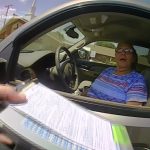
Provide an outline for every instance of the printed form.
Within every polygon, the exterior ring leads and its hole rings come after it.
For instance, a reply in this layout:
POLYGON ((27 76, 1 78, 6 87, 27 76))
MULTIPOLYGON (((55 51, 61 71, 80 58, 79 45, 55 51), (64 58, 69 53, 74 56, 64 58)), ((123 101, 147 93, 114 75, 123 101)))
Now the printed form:
POLYGON ((40 83, 39 83, 32 86, 28 89, 25 92, 26 95, 28 100, 28 103, 21 105, 19 105, 15 106, 15 108, 40 122, 50 129, 69 139, 75 143, 78 143, 79 145, 83 145, 83 149, 96 150, 116 150, 116 144, 114 143, 111 124, 110 122, 101 118, 96 116, 85 109, 70 101, 66 98, 59 95, 50 89, 46 87, 40 83))

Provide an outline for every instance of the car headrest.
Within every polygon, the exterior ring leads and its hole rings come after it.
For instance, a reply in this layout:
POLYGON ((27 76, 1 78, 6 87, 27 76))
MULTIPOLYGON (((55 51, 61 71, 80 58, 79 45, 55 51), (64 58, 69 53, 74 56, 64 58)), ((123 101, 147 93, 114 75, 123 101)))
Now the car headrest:
POLYGON ((150 69, 145 69, 141 74, 143 75, 147 86, 148 97, 150 97, 150 69))

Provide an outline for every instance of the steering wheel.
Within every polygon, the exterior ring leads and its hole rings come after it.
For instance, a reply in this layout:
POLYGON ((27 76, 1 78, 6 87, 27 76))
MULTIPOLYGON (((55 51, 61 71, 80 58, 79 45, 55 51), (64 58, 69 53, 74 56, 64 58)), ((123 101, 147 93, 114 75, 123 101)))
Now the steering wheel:
POLYGON ((67 92, 71 92, 71 93, 75 91, 78 87, 78 79, 79 79, 77 67, 75 59, 68 49, 64 47, 59 47, 56 51, 55 56, 55 60, 56 68, 58 75, 58 76, 60 79, 63 85, 67 91, 67 92), (61 61, 60 59, 60 55, 62 52, 66 52, 67 56, 65 60, 61 61))

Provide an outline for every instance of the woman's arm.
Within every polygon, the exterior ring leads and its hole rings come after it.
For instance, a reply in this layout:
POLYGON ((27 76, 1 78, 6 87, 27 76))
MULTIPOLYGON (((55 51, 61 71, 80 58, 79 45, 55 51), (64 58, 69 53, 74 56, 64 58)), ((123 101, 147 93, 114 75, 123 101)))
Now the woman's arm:
POLYGON ((142 102, 131 101, 127 102, 128 105, 132 105, 141 106, 144 104, 142 102))

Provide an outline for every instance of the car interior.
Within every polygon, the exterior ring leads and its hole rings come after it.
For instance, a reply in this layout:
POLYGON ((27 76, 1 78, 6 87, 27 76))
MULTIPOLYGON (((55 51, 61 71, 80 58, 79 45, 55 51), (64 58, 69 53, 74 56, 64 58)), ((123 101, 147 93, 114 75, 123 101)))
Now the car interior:
MULTIPOLYGON (((110 12, 98 12, 94 13, 82 14, 64 21, 56 25, 52 28, 45 29, 45 31, 41 33, 29 41, 25 44, 21 46, 14 78, 17 80, 26 81, 37 78, 39 81, 48 87, 59 92, 70 93, 74 95, 84 96, 83 92, 84 93, 98 75, 106 68, 116 65, 114 57, 115 55, 115 50, 116 46, 119 41, 132 41, 138 55, 138 62, 136 66, 136 70, 140 73, 144 75, 147 86, 148 93, 150 93, 150 68, 150 42, 149 38, 150 32, 149 28, 150 26, 150 20, 145 18, 133 15, 120 13, 110 12)), ((144 134, 150 132, 149 128, 135 127, 127 127, 131 140, 136 149, 141 148, 149 148, 150 146, 149 140, 150 134, 144 134)), ((150 103, 149 98, 146 106, 141 106, 149 109, 150 103)))
POLYGON ((136 68, 138 72, 142 73, 145 77, 148 84, 148 80, 149 68, 150 64, 149 63, 150 59, 148 35, 149 24, 150 24, 149 20, 135 16, 125 14, 117 13, 92 13, 90 14, 85 14, 75 17, 56 26, 55 29, 49 29, 41 35, 34 38, 34 40, 29 41, 28 44, 21 46, 23 47, 20 51, 18 61, 18 65, 16 69, 16 78, 20 80, 25 80, 36 77, 43 83, 47 86, 53 89, 62 91, 67 92, 74 93, 83 81, 88 81, 93 82, 96 77, 106 68, 111 66, 115 66, 115 62, 114 58, 116 45, 120 41, 132 41, 137 52, 138 56, 138 62, 136 68), (72 66, 68 64, 69 58, 73 59, 72 66), (73 67, 74 72, 70 69, 73 67), (76 82, 77 86, 73 87, 76 82))

